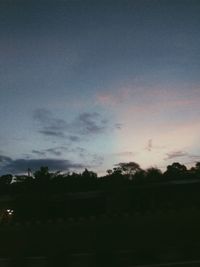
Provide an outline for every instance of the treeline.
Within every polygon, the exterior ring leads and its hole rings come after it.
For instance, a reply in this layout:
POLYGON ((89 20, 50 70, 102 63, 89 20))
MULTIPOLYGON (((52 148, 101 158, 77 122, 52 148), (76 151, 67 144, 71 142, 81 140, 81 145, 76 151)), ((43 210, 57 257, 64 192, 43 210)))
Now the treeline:
POLYGON ((42 167, 31 175, 30 169, 27 175, 17 175, 13 176, 9 174, 0 177, 0 222, 8 222, 11 220, 21 221, 32 220, 43 220, 59 218, 81 217, 96 216, 102 214, 129 213, 137 211, 144 212, 147 210, 155 210, 178 209, 182 208, 189 209, 200 206, 199 192, 200 188, 200 161, 193 167, 188 169, 183 165, 179 163, 174 163, 168 166, 165 172, 161 172, 158 168, 149 168, 144 170, 135 162, 128 163, 118 163, 112 170, 108 170, 106 176, 98 177, 96 173, 86 169, 81 173, 73 173, 50 172, 48 167, 42 167))
POLYGON ((56 193, 79 192, 83 192, 97 190, 106 190, 114 187, 114 188, 132 185, 143 185, 153 183, 166 183, 174 181, 190 181, 196 179, 200 179, 200 162, 197 162, 194 167, 188 169, 185 165, 175 162, 167 167, 166 171, 164 172, 157 168, 153 167, 143 170, 136 162, 131 162, 127 163, 119 163, 112 169, 107 170, 107 174, 99 178, 95 172, 86 169, 81 173, 70 172, 66 173, 56 172, 50 172, 48 167, 42 167, 31 175, 30 171, 29 169, 28 175, 14 175, 8 174, 0 176, 0 194, 17 194, 31 192, 56 193))

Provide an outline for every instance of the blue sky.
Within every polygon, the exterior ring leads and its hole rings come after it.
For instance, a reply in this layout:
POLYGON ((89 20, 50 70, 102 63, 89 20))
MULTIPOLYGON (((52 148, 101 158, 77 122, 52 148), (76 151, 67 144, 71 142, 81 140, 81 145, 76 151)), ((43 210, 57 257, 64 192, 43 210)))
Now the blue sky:
POLYGON ((27 168, 37 169, 41 165, 49 165, 50 169, 66 171, 70 169, 80 171, 86 167, 94 170, 101 174, 107 169, 119 162, 136 161, 144 168, 152 166, 163 168, 175 161, 190 165, 200 159, 200 147, 199 143, 200 124, 199 120, 200 110, 199 106, 200 96, 200 56, 199 52, 200 42, 200 2, 193 0, 140 0, 132 1, 0 1, 0 116, 0 173, 10 172, 15 173, 26 172, 27 168))

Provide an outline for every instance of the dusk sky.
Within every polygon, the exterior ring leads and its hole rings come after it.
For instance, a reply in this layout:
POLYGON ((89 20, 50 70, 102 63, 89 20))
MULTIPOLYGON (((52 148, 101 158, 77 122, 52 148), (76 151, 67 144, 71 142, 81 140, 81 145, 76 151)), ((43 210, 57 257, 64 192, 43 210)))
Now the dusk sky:
POLYGON ((154 166, 165 170, 166 166, 177 161, 188 166, 193 165, 200 159, 200 0, 178 0, 69 1, 33 1, 1 0, 0 5, 0 169, 0 174, 11 173, 25 173, 29 167, 34 171, 40 167, 48 165, 51 170, 75 170, 80 173, 85 167, 96 172, 100 175, 117 163, 135 161, 143 168, 154 166))

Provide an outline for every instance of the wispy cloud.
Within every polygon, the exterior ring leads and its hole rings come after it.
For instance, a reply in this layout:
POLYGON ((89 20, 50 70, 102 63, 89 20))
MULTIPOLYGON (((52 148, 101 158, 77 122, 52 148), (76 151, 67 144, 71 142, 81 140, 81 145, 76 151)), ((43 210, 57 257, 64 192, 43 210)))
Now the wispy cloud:
POLYGON ((194 160, 200 160, 200 155, 189 155, 190 158, 194 160))
POLYGON ((39 133, 43 134, 43 135, 52 137, 63 138, 65 137, 65 134, 57 129, 58 130, 39 130, 39 133))
POLYGON ((153 147, 153 143, 152 139, 149 139, 147 143, 147 145, 145 149, 150 152, 151 152, 153 147))
POLYGON ((4 155, 0 155, 0 164, 4 164, 5 163, 10 162, 13 160, 9 157, 4 155))
POLYGON ((69 135, 68 138, 70 141, 74 142, 78 142, 82 139, 76 135, 69 135))
POLYGON ((145 150, 151 152, 154 150, 161 150, 165 149, 165 146, 163 145, 159 145, 154 143, 156 142, 152 140, 154 139, 148 139, 147 143, 145 147, 145 150))
POLYGON ((190 155, 186 152, 182 151, 171 151, 173 152, 166 153, 167 158, 166 156, 165 160, 176 159, 174 158, 186 157, 190 155))
POLYGON ((90 162, 91 162, 91 167, 97 167, 101 166, 104 162, 104 157, 97 154, 92 154, 92 158, 90 162))
POLYGON ((66 124, 65 120, 54 117, 52 112, 46 109, 36 109, 34 113, 34 118, 40 122, 49 129, 53 130, 62 129, 66 127, 67 126, 67 122, 66 124))
MULTIPOLYGON (((198 88, 194 94, 188 94, 188 90, 185 90, 185 88, 172 88, 166 85, 163 88, 163 84, 157 84, 153 86, 144 84, 138 84, 133 82, 128 85, 121 88, 110 89, 110 90, 99 92, 96 96, 96 102, 101 106, 114 109, 115 113, 117 113, 121 121, 124 122, 123 117, 135 118, 138 120, 142 118, 146 119, 152 116, 152 117, 161 118, 167 119, 167 114, 170 111, 185 113, 185 117, 191 113, 191 109, 197 113, 199 109, 200 95, 200 91, 198 88)), ((177 115, 173 118, 176 119, 177 115)), ((180 114, 179 118, 182 116, 180 114)))
POLYGON ((120 89, 110 92, 112 91, 107 91, 101 92, 96 95, 96 100, 98 104, 105 106, 115 106, 119 104, 121 104, 125 102, 129 99, 131 92, 132 91, 128 88, 120 88, 120 89))
POLYGON ((85 165, 88 165, 93 168, 98 167, 102 165, 104 161, 104 156, 96 153, 92 153, 87 150, 87 149, 80 147, 76 147, 71 150, 71 152, 75 153, 77 156, 78 157, 80 158, 81 162, 85 162, 85 165))
POLYGON ((59 148, 50 148, 45 151, 55 156, 61 156, 62 154, 62 153, 59 148))
POLYGON ((40 129, 39 128, 38 132, 46 136, 61 138, 64 138, 65 136, 65 130, 67 126, 67 123, 62 119, 61 119, 54 117, 53 113, 46 109, 38 109, 34 111, 33 118, 39 123, 40 129))
MULTIPOLYGON (((107 119, 103 118, 100 113, 96 112, 84 112, 75 117, 72 121, 68 122, 62 119, 56 118, 53 113, 48 110, 44 109, 39 109, 34 112, 34 119, 38 122, 39 126, 38 132, 43 135, 46 136, 60 138, 65 138, 72 142, 77 142, 81 141, 84 137, 92 135, 97 135, 105 132, 109 129, 111 129, 107 119)), ((121 124, 113 124, 112 129, 119 129, 121 126, 121 124)))
POLYGON ((123 126, 123 123, 115 123, 114 127, 119 130, 121 130, 123 126))
POLYGON ((49 149, 36 150, 32 150, 31 153, 41 157, 47 157, 52 155, 55 156, 60 156, 64 153, 63 152, 69 151, 71 150, 67 147, 63 146, 56 146, 58 147, 47 148, 49 149))
POLYGON ((96 134, 101 133, 105 131, 107 127, 107 120, 103 119, 100 115, 100 114, 96 112, 88 113, 85 112, 85 113, 80 114, 76 120, 72 123, 72 127, 74 127, 74 130, 79 132, 80 134, 85 135, 92 134, 96 134))
POLYGON ((36 155, 39 156, 45 156, 46 155, 45 151, 33 150, 31 152, 36 155))

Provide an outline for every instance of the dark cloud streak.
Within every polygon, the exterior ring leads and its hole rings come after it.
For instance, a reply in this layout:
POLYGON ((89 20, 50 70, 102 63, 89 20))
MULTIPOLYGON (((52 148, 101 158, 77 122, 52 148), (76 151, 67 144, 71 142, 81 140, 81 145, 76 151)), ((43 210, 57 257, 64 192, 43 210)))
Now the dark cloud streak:
POLYGON ((40 130, 38 132, 46 136, 48 136, 60 138, 64 138, 65 136, 65 132, 67 125, 67 124, 64 120, 56 118, 53 116, 52 112, 46 109, 38 109, 34 111, 33 118, 38 122, 40 126, 40 130))
POLYGON ((51 171, 66 171, 72 168, 73 169, 81 169, 85 167, 82 164, 78 163, 71 162, 70 160, 58 159, 51 159, 48 158, 44 159, 20 159, 12 160, 2 167, 1 172, 2 174, 9 173, 17 174, 18 173, 25 173, 29 167, 32 171, 34 171, 38 169, 42 166, 48 166, 51 171))
POLYGON ((7 162, 11 162, 13 160, 11 158, 3 155, 0 155, 0 164, 3 163, 7 162))
POLYGON ((168 156, 164 159, 166 160, 170 160, 176 158, 185 157, 190 155, 186 152, 182 151, 173 151, 165 154, 168 156))
POLYGON ((63 132, 55 130, 56 131, 48 130, 44 130, 46 129, 42 130, 39 130, 39 133, 44 134, 42 135, 48 136, 60 138, 64 138, 65 136, 63 132))
POLYGON ((80 134, 85 135, 92 134, 97 134, 101 133, 105 131, 107 127, 107 120, 101 119, 101 118, 100 114, 96 112, 90 113, 85 112, 85 113, 80 114, 78 118, 74 121, 74 124, 75 128, 79 129, 80 133, 80 134))
POLYGON ((40 156, 45 156, 46 153, 43 151, 36 150, 32 150, 32 153, 37 155, 40 156))
MULTIPOLYGON (((78 142, 82 140, 87 136, 96 135, 101 134, 107 131, 111 127, 108 127, 108 120, 104 118, 97 112, 84 112, 78 115, 75 119, 70 122, 66 122, 65 120, 61 119, 55 117, 51 111, 44 109, 38 109, 34 111, 33 118, 38 122, 40 129, 37 131, 42 135, 51 137, 60 138, 65 138, 73 142, 78 142)), ((121 129, 121 124, 115 124, 111 129, 121 129)))

